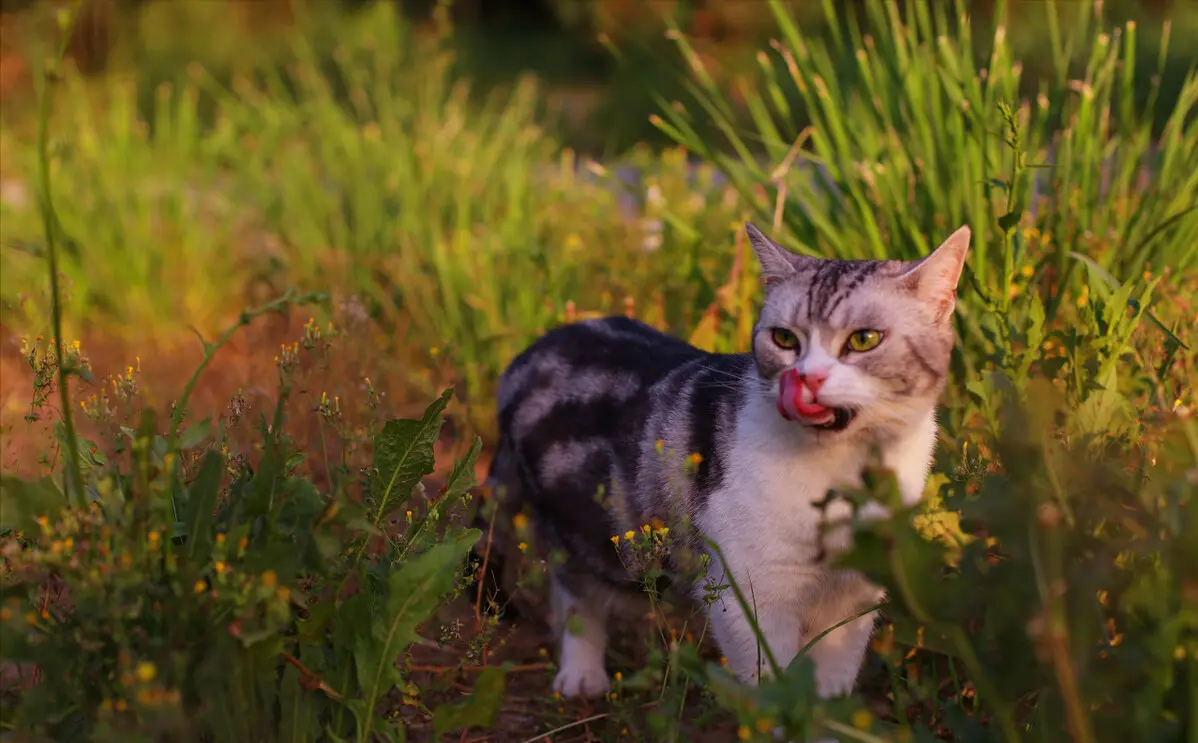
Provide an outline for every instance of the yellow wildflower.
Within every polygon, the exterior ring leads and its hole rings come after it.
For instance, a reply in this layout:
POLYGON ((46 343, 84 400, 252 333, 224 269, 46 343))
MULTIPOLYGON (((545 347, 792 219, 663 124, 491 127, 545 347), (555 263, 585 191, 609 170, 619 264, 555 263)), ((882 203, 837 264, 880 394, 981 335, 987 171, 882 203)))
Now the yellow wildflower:
POLYGON ((521 530, 527 527, 528 521, 528 517, 522 513, 517 513, 512 519, 512 523, 515 528, 521 530))
POLYGON ((868 710, 860 709, 853 713, 851 720, 852 724, 859 729, 866 730, 871 726, 873 719, 872 715, 868 710))
POLYGON ((261 579, 262 584, 269 588, 274 588, 277 584, 277 574, 272 570, 267 570, 262 574, 261 579))

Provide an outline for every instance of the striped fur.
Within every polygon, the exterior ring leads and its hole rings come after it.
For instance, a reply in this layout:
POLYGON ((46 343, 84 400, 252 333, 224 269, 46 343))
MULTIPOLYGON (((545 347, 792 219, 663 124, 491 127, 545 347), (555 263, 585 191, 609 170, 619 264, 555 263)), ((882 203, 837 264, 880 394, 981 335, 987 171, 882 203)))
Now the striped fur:
MULTIPOLYGON (((830 489, 855 485, 870 449, 878 447, 909 503, 921 497, 936 433, 933 408, 945 382, 953 341, 951 318, 955 289, 968 247, 969 232, 963 227, 923 261, 829 261, 790 254, 749 225, 749 237, 761 264, 765 296, 750 354, 709 354, 632 319, 610 317, 552 329, 515 359, 500 379, 498 398, 500 441, 489 479, 508 509, 525 510, 549 559, 558 632, 570 614, 576 631, 561 633, 560 671, 554 687, 566 696, 601 694, 609 685, 603 662, 607 616, 621 597, 637 592, 639 576, 629 574, 610 538, 656 520, 670 526, 675 558, 704 551, 701 534, 719 543, 733 577, 753 594, 761 630, 778 660, 785 666, 807 639, 878 600, 881 593, 854 573, 829 570, 822 561, 825 548, 844 549, 848 543, 826 542, 819 532, 823 518, 848 515, 840 501, 823 513, 817 505, 830 489), (822 379, 822 386, 805 391, 814 410, 832 410, 821 420, 782 415, 785 374, 822 379), (862 328, 880 331, 883 341, 868 352, 850 352, 845 339, 862 328), (778 345, 777 327, 795 335, 797 349, 778 345)), ((852 688, 873 623, 872 614, 828 634, 813 650, 821 693, 840 694, 852 688)), ((730 594, 709 608, 713 632, 733 670, 745 680, 758 677, 758 647, 747 620, 730 594)), ((726 584, 724 567, 714 560, 708 578, 726 584)))

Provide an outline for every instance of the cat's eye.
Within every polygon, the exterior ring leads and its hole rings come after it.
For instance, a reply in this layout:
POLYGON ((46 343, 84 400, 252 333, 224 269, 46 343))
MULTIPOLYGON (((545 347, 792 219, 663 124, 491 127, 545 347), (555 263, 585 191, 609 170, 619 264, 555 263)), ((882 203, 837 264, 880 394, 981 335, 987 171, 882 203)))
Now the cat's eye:
POLYGON ((868 351, 877 347, 881 342, 883 338, 883 334, 879 331, 871 329, 861 329, 853 332, 848 338, 846 345, 848 350, 859 353, 868 351))
POLYGON ((795 333, 785 328, 773 328, 771 331, 771 337, 774 343, 782 349, 791 350, 797 349, 799 345, 799 340, 795 333))

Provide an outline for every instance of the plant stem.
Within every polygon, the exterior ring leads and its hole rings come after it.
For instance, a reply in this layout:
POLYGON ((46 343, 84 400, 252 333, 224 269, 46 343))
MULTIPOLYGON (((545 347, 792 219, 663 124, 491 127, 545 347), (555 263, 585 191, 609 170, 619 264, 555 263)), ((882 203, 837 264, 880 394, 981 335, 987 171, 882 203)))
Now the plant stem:
POLYGON ((59 225, 52 199, 49 148, 49 125, 52 103, 51 85, 59 78, 59 68, 64 60, 67 47, 82 1, 78 0, 72 9, 59 15, 59 28, 61 35, 57 51, 41 78, 37 143, 37 155, 40 192, 40 208, 47 245, 52 304, 52 320, 62 416, 68 452, 68 475, 64 475, 64 489, 69 501, 74 499, 76 507, 85 507, 85 501, 77 439, 73 420, 68 379, 70 372, 65 366, 62 332, 62 311, 56 236, 59 225), (75 493, 72 499, 72 484, 75 493))
POLYGON ((168 451, 173 451, 176 446, 179 432, 186 410, 186 406, 192 392, 200 377, 217 352, 230 340, 237 331, 261 315, 281 311, 286 307, 293 304, 299 306, 319 301, 325 295, 318 293, 307 293, 296 297, 293 290, 290 289, 281 296, 255 308, 242 311, 236 323, 227 329, 213 344, 200 338, 204 349, 204 357, 186 384, 172 414, 168 442, 168 451))

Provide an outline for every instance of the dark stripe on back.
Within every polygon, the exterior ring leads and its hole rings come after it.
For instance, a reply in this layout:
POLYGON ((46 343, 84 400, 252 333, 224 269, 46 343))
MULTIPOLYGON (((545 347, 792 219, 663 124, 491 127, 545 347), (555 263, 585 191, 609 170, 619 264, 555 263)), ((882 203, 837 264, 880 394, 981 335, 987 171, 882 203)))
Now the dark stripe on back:
POLYGON ((738 408, 743 394, 741 380, 749 371, 752 359, 747 355, 710 356, 695 381, 690 400, 688 425, 689 437, 687 454, 697 453, 701 458, 696 471, 694 496, 697 509, 703 510, 711 493, 722 485, 726 465, 723 452, 729 444, 734 411, 738 408))

